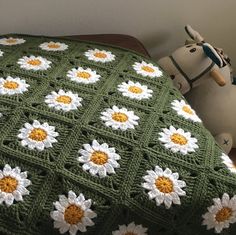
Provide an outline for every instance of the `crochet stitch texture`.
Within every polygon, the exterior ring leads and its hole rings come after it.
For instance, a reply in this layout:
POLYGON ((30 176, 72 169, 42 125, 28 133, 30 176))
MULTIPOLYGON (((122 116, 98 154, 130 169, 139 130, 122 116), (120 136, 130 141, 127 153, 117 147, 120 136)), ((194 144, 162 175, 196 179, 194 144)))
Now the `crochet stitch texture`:
POLYGON ((6 35, 0 37, 0 133, 0 233, 6 235, 56 235, 60 234, 111 235, 147 235, 209 235, 221 232, 226 235, 236 235, 236 174, 228 169, 221 158, 222 151, 183 97, 172 85, 171 80, 158 67, 153 61, 135 52, 112 46, 84 41, 63 40, 59 38, 37 37, 26 35, 6 35))

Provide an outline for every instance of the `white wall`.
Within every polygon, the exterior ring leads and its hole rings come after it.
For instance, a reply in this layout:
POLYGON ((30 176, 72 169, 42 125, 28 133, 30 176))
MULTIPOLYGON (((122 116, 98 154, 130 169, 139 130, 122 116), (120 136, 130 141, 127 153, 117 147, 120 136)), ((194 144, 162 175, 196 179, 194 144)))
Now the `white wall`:
POLYGON ((59 35, 81 34, 114 33, 129 34, 134 36, 141 40, 155 59, 159 58, 164 55, 168 54, 173 50, 184 43, 186 35, 184 31, 184 25, 188 23, 200 31, 208 41, 219 47, 222 47, 230 56, 233 61, 233 65, 236 71, 236 48, 234 45, 236 42, 236 0, 147 0, 0 0, 0 34, 12 32, 32 34, 59 35))

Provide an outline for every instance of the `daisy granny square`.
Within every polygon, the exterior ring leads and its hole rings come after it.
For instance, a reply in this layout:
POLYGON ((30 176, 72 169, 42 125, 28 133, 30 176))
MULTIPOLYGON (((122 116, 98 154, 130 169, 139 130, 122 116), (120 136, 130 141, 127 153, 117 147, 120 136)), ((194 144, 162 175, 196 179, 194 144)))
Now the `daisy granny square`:
POLYGON ((172 85, 171 81, 155 62, 137 53, 117 47, 83 41, 64 40, 59 38, 39 37, 24 35, 7 35, 0 38, 0 234, 9 235, 57 235, 61 234, 76 235, 206 235, 219 234, 236 235, 236 166, 220 149, 195 112, 176 89, 172 85))

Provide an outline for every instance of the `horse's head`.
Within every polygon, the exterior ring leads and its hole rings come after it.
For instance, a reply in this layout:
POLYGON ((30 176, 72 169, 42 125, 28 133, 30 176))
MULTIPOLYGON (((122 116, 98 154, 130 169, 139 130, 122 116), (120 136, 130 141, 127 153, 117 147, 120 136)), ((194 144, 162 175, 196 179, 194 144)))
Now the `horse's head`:
MULTIPOLYGON (((226 85, 224 84, 228 81, 226 81, 228 78, 228 76, 225 77, 226 80, 224 81, 223 77, 222 80, 218 79, 219 76, 214 77, 214 74, 217 74, 217 72, 222 73, 220 72, 225 73, 225 69, 228 69, 231 74, 232 70, 230 59, 227 54, 225 54, 222 48, 213 47, 213 46, 208 43, 205 42, 203 38, 197 31, 193 30, 191 26, 187 25, 185 29, 188 35, 190 36, 191 40, 186 40, 186 45, 191 45, 191 41, 192 39, 192 43, 196 44, 202 47, 205 56, 207 56, 214 63, 218 66, 218 68, 214 68, 219 70, 214 72, 212 77, 220 86, 226 85)), ((223 75, 225 74, 220 74, 223 75)))
POLYGON ((230 60, 228 56, 224 53, 222 49, 214 47, 208 43, 206 43, 203 37, 196 31, 191 28, 188 24, 185 29, 190 38, 186 40, 185 46, 179 48, 173 52, 171 56, 160 59, 159 63, 163 68, 172 78, 174 83, 180 90, 183 94, 187 92, 192 88, 201 85, 207 79, 211 79, 215 81, 219 86, 224 86, 226 83, 231 82, 231 71, 230 60))

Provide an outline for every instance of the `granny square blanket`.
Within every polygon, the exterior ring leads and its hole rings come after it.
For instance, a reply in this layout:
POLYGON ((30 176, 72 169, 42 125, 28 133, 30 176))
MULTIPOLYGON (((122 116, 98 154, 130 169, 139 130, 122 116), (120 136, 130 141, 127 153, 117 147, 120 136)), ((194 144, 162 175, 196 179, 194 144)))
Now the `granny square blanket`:
POLYGON ((219 233, 226 235, 236 235, 236 167, 226 154, 220 149, 195 112, 173 86, 171 81, 154 61, 134 52, 116 47, 84 41, 76 41, 57 38, 37 37, 26 35, 5 35, 0 37, 0 235, 56 235, 61 234, 112 235, 208 235, 219 233))

